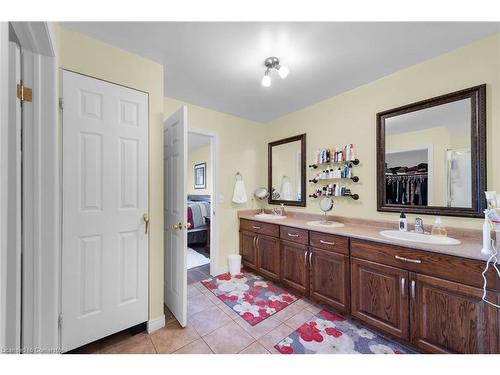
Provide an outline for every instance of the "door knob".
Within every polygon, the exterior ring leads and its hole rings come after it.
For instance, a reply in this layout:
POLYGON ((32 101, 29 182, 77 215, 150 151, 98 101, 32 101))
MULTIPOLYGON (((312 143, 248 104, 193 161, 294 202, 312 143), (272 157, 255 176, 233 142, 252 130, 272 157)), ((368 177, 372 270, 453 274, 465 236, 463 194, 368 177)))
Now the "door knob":
POLYGON ((179 222, 179 223, 173 225, 172 227, 174 230, 178 230, 182 229, 182 223, 179 222))
POLYGON ((145 234, 148 234, 149 222, 149 215, 146 213, 144 213, 143 218, 144 223, 145 227, 145 234))

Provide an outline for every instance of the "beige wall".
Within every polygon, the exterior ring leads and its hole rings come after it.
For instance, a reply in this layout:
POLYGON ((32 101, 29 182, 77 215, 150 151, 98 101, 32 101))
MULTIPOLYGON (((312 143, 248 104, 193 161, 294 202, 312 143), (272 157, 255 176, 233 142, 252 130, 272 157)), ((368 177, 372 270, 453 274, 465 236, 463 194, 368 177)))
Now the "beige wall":
MULTIPOLYGON (((400 71, 370 83, 275 120, 270 123, 267 141, 274 140, 307 132, 307 161, 311 162, 317 149, 334 145, 355 143, 361 164, 356 169, 356 174, 361 178, 358 184, 351 183, 353 191, 359 193, 360 197, 359 201, 343 198, 336 199, 334 213, 345 216, 381 219, 397 220, 397 214, 376 212, 376 113, 403 105, 484 83, 487 83, 487 147, 488 189, 500 191, 500 171, 496 168, 500 163, 500 148, 494 146, 494 140, 500 139, 500 107, 497 103, 500 99, 500 33, 456 50, 400 71)), ((479 228, 482 220, 474 219, 445 217, 443 222, 450 226, 479 228)), ((318 202, 308 197, 306 208, 302 211, 319 213, 318 202)), ((424 222, 431 223, 432 217, 424 217, 424 222)), ((312 186, 308 183, 308 195, 312 190, 312 186)), ((314 173, 308 171, 308 178, 314 173)), ((260 168, 266 168, 265 162, 260 168)), ((410 220, 416 216, 410 214, 410 220)))
POLYGON ((206 145, 188 152, 187 186, 187 190, 188 194, 208 195, 212 195, 212 170, 210 150, 210 145, 206 145), (201 163, 206 163, 206 189, 194 189, 194 166, 201 163))
POLYGON ((162 132, 163 110, 163 66, 154 62, 83 35, 55 25, 54 30, 58 41, 59 61, 59 67, 143 91, 149 93, 149 211, 150 215, 149 260, 150 275, 149 280, 149 318, 155 318, 163 314, 163 165, 162 132))
POLYGON ((264 135, 269 131, 269 126, 187 103, 171 98, 164 98, 164 104, 165 118, 167 118, 183 105, 187 105, 188 113, 188 127, 192 129, 208 131, 218 136, 218 154, 219 162, 217 166, 218 196, 214 198, 218 212, 219 235, 217 239, 219 246, 217 261, 220 267, 218 273, 227 270, 227 255, 238 253, 239 242, 237 210, 255 208, 259 205, 253 198, 253 191, 258 187, 267 185, 267 142, 264 135), (249 200, 247 204, 235 204, 231 202, 232 198, 236 172, 240 172, 245 183, 249 200))

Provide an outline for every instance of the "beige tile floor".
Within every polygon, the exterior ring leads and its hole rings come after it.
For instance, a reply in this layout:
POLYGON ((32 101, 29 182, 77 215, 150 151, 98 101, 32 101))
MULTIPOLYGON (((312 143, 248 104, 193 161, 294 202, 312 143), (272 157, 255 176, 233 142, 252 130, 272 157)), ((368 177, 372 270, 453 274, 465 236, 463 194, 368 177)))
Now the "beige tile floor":
POLYGON ((133 336, 126 332, 114 335, 76 350, 75 353, 140 354, 220 354, 260 354, 279 353, 274 349, 274 345, 319 311, 321 308, 304 299, 298 301, 276 314, 253 326, 244 321, 241 317, 212 294, 209 290, 199 283, 188 285, 188 324, 186 328, 182 328, 167 309, 166 312, 166 326, 152 334, 140 333, 133 336))

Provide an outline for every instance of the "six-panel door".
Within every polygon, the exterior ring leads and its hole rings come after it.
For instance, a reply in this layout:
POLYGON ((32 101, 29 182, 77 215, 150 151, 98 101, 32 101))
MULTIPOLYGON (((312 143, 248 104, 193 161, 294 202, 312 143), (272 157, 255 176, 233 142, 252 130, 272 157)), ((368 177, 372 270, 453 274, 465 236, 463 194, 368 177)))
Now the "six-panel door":
POLYGON ((307 261, 308 251, 308 246, 288 241, 281 240, 281 278, 283 285, 291 288, 307 296, 309 290, 308 286, 309 282, 307 261))
POLYGON ((356 258, 351 258, 351 311, 352 315, 371 325, 397 337, 405 339, 409 339, 409 308, 408 285, 408 272, 401 269, 377 263, 356 258))
MULTIPOLYGON (((420 274, 412 273, 410 284, 411 306, 411 322, 412 326, 411 339, 412 343, 428 352, 439 353, 499 353, 499 330, 500 314, 498 309, 482 301, 483 289, 420 274)), ((498 293, 489 293, 488 298, 497 305, 500 299, 498 293)))
POLYGON ((63 71, 62 92, 65 104, 62 116, 62 219, 62 277, 61 281, 62 341, 63 350, 69 350, 146 321, 148 317, 148 237, 143 217, 148 211, 148 94, 68 71, 63 71))
POLYGON ((349 257, 329 251, 313 248, 311 248, 309 253, 310 265, 310 294, 311 298, 322 304, 326 304, 340 311, 348 313, 350 304, 349 271, 349 257))

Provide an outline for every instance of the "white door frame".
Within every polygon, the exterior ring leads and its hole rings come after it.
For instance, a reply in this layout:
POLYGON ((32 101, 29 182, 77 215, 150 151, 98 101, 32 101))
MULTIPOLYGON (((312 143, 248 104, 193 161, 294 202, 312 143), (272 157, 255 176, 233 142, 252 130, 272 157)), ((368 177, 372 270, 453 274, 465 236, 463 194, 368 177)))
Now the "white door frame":
MULTIPOLYGON (((59 347, 58 317, 59 307, 59 296, 60 206, 59 129, 57 121, 56 42, 50 25, 45 22, 12 22, 11 25, 23 50, 29 52, 27 68, 23 66, 24 84, 33 89, 33 101, 23 109, 23 138, 30 138, 30 143, 23 142, 23 176, 30 176, 31 181, 23 181, 23 231, 22 236, 23 250, 23 288, 22 349, 29 351, 34 350, 57 352, 59 347)), ((4 188, 4 170, 2 165, 0 192, 0 236, 2 267, 11 267, 4 262, 5 243, 4 230, 7 211, 4 206, 5 200, 9 199, 4 188)), ((4 47, 8 39, 9 23, 1 23, 0 30, 0 84, 2 91, 6 86, 7 79, 4 62, 8 60, 8 51, 4 47)), ((1 91, 0 97, 2 108, 1 133, 8 123, 3 116, 9 116, 4 107, 5 94, 11 95, 15 93, 1 91)), ((1 306, 5 302, 4 281, 0 280, 1 306)), ((12 323, 6 321, 1 313, 1 328, 12 323)), ((5 344, 2 328, 0 332, 0 344, 5 344)), ((4 148, 2 143, 0 150, 4 164, 4 148)))
POLYGON ((9 303, 7 295, 7 286, 6 271, 10 265, 7 264, 7 258, 8 248, 7 244, 8 226, 8 212, 7 207, 9 198, 7 189, 8 177, 8 158, 7 154, 8 144, 8 109, 9 105, 8 96, 9 92, 8 88, 9 76, 8 68, 9 62, 9 27, 8 22, 0 22, 0 348, 5 348, 11 346, 6 336, 6 327, 12 323, 7 321, 7 314, 6 307, 9 303))
POLYGON ((219 143, 218 134, 204 129, 192 128, 188 125, 188 135, 193 134, 206 136, 210 138, 210 161, 212 169, 212 186, 211 209, 211 220, 210 237, 211 241, 210 246, 210 275, 220 275, 223 271, 220 266, 218 257, 219 251, 218 211, 218 176, 219 154, 219 143))

